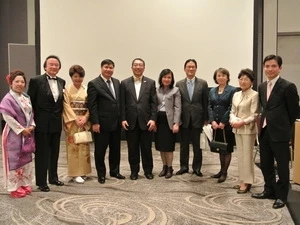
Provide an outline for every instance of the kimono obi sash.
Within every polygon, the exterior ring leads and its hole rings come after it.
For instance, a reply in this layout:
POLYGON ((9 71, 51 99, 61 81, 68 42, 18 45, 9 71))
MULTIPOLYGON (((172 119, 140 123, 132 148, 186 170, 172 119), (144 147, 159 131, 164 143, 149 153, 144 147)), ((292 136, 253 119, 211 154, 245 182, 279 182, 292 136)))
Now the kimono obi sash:
POLYGON ((87 102, 85 101, 72 101, 71 100, 70 105, 76 115, 84 115, 86 114, 88 110, 87 106, 87 102))

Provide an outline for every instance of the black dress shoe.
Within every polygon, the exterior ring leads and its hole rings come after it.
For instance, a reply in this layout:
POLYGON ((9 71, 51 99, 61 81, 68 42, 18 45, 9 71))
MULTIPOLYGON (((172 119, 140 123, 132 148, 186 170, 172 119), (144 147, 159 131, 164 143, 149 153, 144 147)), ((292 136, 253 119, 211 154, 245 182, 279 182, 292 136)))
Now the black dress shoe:
POLYGON ((278 199, 274 202, 273 207, 275 209, 283 208, 284 207, 286 203, 280 199, 278 199))
POLYGON ((181 169, 175 173, 177 174, 175 175, 181 175, 185 173, 188 173, 189 172, 188 169, 181 169))
POLYGON ((51 182, 48 183, 58 186, 64 186, 64 183, 58 180, 55 181, 51 182))
POLYGON ((153 174, 151 173, 147 173, 149 174, 145 174, 145 177, 150 180, 154 178, 153 174))
POLYGON ((267 192, 265 191, 261 192, 263 193, 255 193, 251 195, 251 197, 259 199, 276 199, 275 195, 267 192))
POLYGON ((203 174, 199 171, 194 170, 193 173, 194 174, 200 177, 203 177, 203 174))
POLYGON ((100 184, 104 184, 106 179, 105 177, 100 177, 99 176, 98 181, 100 184))
POLYGON ((136 173, 131 173, 130 178, 132 180, 137 180, 138 178, 138 174, 136 173))
POLYGON ((110 174, 111 177, 114 177, 118 179, 125 179, 125 176, 122 175, 118 173, 119 174, 110 174))
POLYGON ((49 192, 50 190, 50 188, 46 185, 42 185, 44 186, 39 186, 38 189, 39 189, 43 192, 49 192))

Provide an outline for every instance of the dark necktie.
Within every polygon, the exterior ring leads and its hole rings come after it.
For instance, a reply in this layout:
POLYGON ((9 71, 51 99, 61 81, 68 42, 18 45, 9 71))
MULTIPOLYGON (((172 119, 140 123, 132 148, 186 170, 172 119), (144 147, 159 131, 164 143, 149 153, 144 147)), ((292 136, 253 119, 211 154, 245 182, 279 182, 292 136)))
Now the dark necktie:
POLYGON ((108 85, 109 89, 112 94, 114 98, 116 98, 115 95, 114 91, 113 90, 111 85, 112 85, 110 80, 107 80, 108 85))
POLYGON ((47 76, 48 80, 57 80, 57 77, 52 77, 48 75, 47 76))

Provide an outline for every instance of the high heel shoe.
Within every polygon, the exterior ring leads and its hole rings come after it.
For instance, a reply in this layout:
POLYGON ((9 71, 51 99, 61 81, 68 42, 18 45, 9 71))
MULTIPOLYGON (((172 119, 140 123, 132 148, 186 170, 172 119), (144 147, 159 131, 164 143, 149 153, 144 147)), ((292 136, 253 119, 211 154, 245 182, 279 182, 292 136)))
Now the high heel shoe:
POLYGON ((172 177, 173 175, 173 171, 172 166, 167 168, 167 172, 165 176, 166 179, 168 179, 172 177))
POLYGON ((239 194, 243 194, 249 192, 252 186, 252 184, 247 184, 247 185, 246 189, 242 190, 240 189, 236 192, 239 194))
POLYGON ((222 174, 221 171, 219 172, 218 173, 211 176, 211 178, 220 178, 222 174))
POLYGON ((168 166, 166 165, 164 165, 162 171, 160 172, 158 176, 161 177, 166 176, 168 168, 168 166))
POLYGON ((225 173, 221 175, 217 182, 217 183, 221 183, 225 181, 227 177, 227 173, 225 173))
POLYGON ((240 185, 235 185, 231 188, 236 189, 240 189, 240 185))

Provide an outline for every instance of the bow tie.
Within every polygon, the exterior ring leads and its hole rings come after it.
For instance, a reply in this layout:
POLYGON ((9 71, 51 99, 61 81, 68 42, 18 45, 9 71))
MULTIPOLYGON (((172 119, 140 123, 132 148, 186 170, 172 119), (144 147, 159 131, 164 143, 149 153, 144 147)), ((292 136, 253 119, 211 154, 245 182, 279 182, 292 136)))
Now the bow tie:
POLYGON ((57 80, 57 77, 52 77, 48 75, 47 76, 48 80, 57 80))

